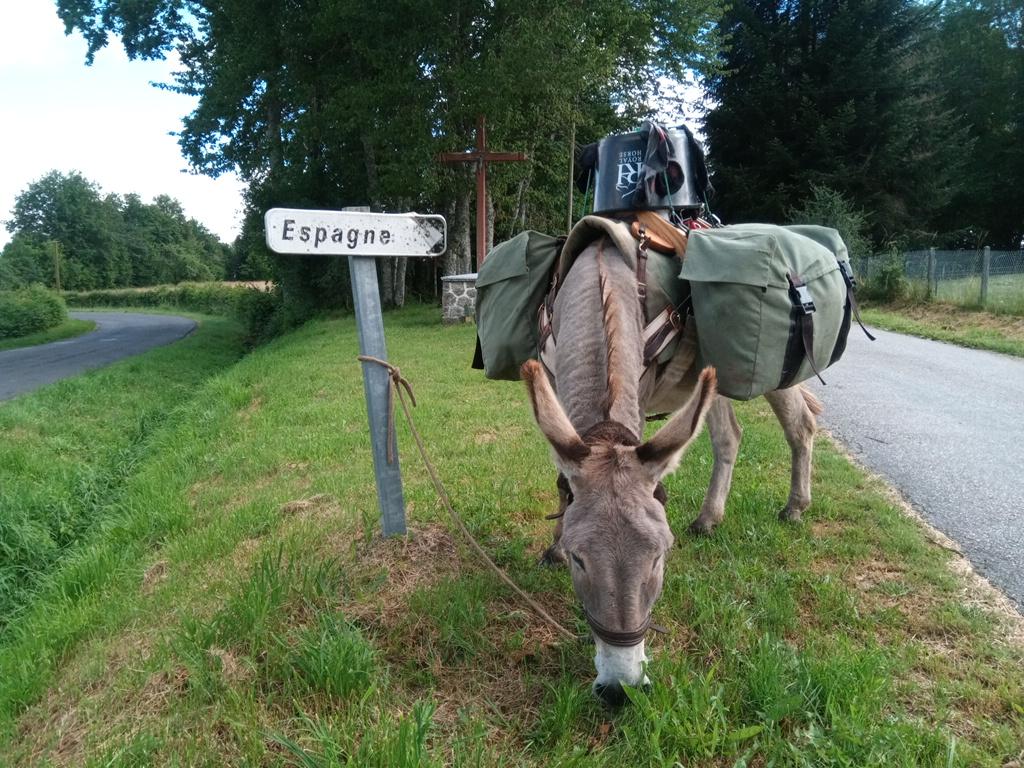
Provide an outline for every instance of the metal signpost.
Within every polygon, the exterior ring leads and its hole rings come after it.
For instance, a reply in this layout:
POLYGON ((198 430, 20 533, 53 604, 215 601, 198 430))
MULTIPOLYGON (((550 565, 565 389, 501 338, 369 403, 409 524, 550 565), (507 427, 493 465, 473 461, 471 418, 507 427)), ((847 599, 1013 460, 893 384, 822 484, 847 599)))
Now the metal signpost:
MULTIPOLYGON (((268 248, 280 254, 303 255, 348 255, 360 350, 361 355, 387 360, 375 257, 434 257, 443 253, 446 246, 446 224, 443 217, 436 215, 371 213, 365 208, 335 211, 274 208, 264 215, 268 248)), ((384 536, 399 535, 406 533, 405 512, 397 445, 391 444, 393 463, 388 463, 388 410, 390 379, 388 371, 379 365, 363 362, 363 375, 378 496, 384 536)))

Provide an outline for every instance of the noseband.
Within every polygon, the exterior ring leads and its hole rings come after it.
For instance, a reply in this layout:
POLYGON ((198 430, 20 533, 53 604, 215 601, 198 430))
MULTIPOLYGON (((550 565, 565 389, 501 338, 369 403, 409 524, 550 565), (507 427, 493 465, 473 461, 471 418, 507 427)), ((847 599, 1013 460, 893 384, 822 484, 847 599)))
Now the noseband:
POLYGON ((642 622, 640 626, 633 630, 627 631, 611 630, 600 623, 584 609, 585 618, 595 636, 609 645, 619 647, 631 647, 640 643, 644 638, 651 627, 652 616, 648 614, 642 622))

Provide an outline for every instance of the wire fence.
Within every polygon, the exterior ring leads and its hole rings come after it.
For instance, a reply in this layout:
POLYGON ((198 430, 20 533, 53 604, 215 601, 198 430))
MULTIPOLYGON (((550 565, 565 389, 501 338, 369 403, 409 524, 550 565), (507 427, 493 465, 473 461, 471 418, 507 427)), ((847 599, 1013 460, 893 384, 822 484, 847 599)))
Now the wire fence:
POLYGON ((1024 314, 1024 250, 998 251, 986 247, 978 250, 943 250, 931 249, 906 252, 898 255, 882 254, 857 259, 854 267, 859 280, 869 282, 889 278, 893 271, 899 272, 902 259, 902 275, 908 283, 908 292, 913 298, 949 302, 968 307, 977 307, 1014 314, 1024 314))

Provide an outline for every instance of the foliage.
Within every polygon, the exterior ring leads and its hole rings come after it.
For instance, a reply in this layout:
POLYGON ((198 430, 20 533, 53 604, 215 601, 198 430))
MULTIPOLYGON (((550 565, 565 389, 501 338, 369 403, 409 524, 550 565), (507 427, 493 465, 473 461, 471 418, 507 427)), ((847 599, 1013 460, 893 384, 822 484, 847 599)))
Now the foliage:
POLYGON ((183 283, 178 285, 163 285, 141 290, 109 290, 65 293, 65 299, 69 305, 77 307, 154 307, 178 309, 207 314, 221 315, 235 318, 241 323, 250 343, 267 339, 279 330, 278 311, 281 299, 277 292, 244 286, 235 286, 216 283, 183 283))
POLYGON ((859 281, 858 293, 863 299, 884 302, 897 302, 906 298, 910 291, 910 284, 906 276, 905 260, 901 251, 894 248, 883 254, 876 255, 872 260, 872 267, 869 275, 859 281))
POLYGON ((45 330, 58 325, 67 319, 67 310, 63 299, 57 294, 40 285, 34 285, 15 291, 0 292, 0 339, 19 337, 45 330))
POLYGON ((966 156, 962 177, 958 179, 942 223, 956 234, 937 237, 934 246, 976 248, 986 244, 996 248, 1018 249, 1024 239, 1024 68, 1024 13, 1020 4, 1000 0, 952 0, 942 4, 942 17, 933 52, 944 104, 967 129, 969 140, 958 149, 966 156))
POLYGON ((54 170, 29 185, 17 196, 8 226, 15 236, 0 255, 0 287, 16 287, 36 282, 72 290, 148 285, 187 280, 222 279, 230 249, 195 220, 186 218, 179 202, 163 194, 148 205, 136 195, 102 195, 99 187, 76 172, 64 174, 54 170))
POLYGON ((727 220, 781 222, 788 207, 807 197, 815 185, 830 188, 870 215, 871 236, 876 245, 886 244, 900 236, 933 232, 951 199, 953 185, 963 172, 966 132, 943 105, 936 87, 934 61, 926 54, 936 28, 936 7, 907 0, 873 0, 851 3, 804 0, 743 0, 730 7, 722 22, 722 32, 730 41, 722 56, 722 69, 706 81, 715 106, 705 119, 719 207, 727 220))
MULTIPOLYGON (((88 41, 90 57, 117 34, 130 57, 158 57, 175 50, 183 67, 167 87, 199 98, 196 108, 185 120, 179 143, 194 169, 213 175, 234 168, 249 184, 244 240, 250 264, 270 260, 290 318, 302 319, 314 307, 337 306, 348 301, 346 265, 336 260, 269 258, 262 246, 262 213, 273 205, 332 208, 364 204, 379 210, 435 210, 449 214, 451 248, 440 268, 446 273, 470 269, 472 176, 465 167, 446 167, 436 160, 439 152, 470 149, 477 115, 485 114, 492 148, 526 150, 530 162, 492 166, 489 175, 496 237, 504 238, 525 228, 559 232, 564 226, 571 135, 587 143, 644 115, 658 75, 681 77, 686 67, 709 68, 718 43, 713 23, 722 10, 720 0, 600 0, 583 4, 570 0, 457 0, 403 0, 385 5, 349 0, 265 0, 261 2, 184 0, 150 3, 58 1, 58 9, 68 29, 78 29, 88 41)), ((380 270, 384 304, 401 304, 406 281, 414 291, 433 296, 437 272, 432 266, 402 263, 380 270)))
POLYGON ((832 227, 841 234, 852 260, 869 256, 872 252, 868 231, 869 217, 862 211, 858 209, 845 197, 840 193, 825 186, 812 185, 810 194, 799 207, 789 210, 787 216, 794 224, 815 224, 832 227))

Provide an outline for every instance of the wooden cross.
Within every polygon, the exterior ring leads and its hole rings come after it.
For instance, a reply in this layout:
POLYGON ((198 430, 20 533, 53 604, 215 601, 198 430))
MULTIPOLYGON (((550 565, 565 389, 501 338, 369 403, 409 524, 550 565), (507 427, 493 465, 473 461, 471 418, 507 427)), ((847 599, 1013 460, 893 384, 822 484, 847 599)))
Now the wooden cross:
POLYGON ((486 171, 488 162, 513 162, 526 160, 527 156, 522 152, 512 153, 488 152, 486 144, 486 132, 485 117, 481 115, 477 117, 476 146, 475 151, 444 153, 439 155, 440 161, 447 164, 466 163, 476 163, 477 206, 476 217, 476 232, 477 266, 478 270, 484 259, 487 239, 487 213, 486 209, 487 191, 486 171))

